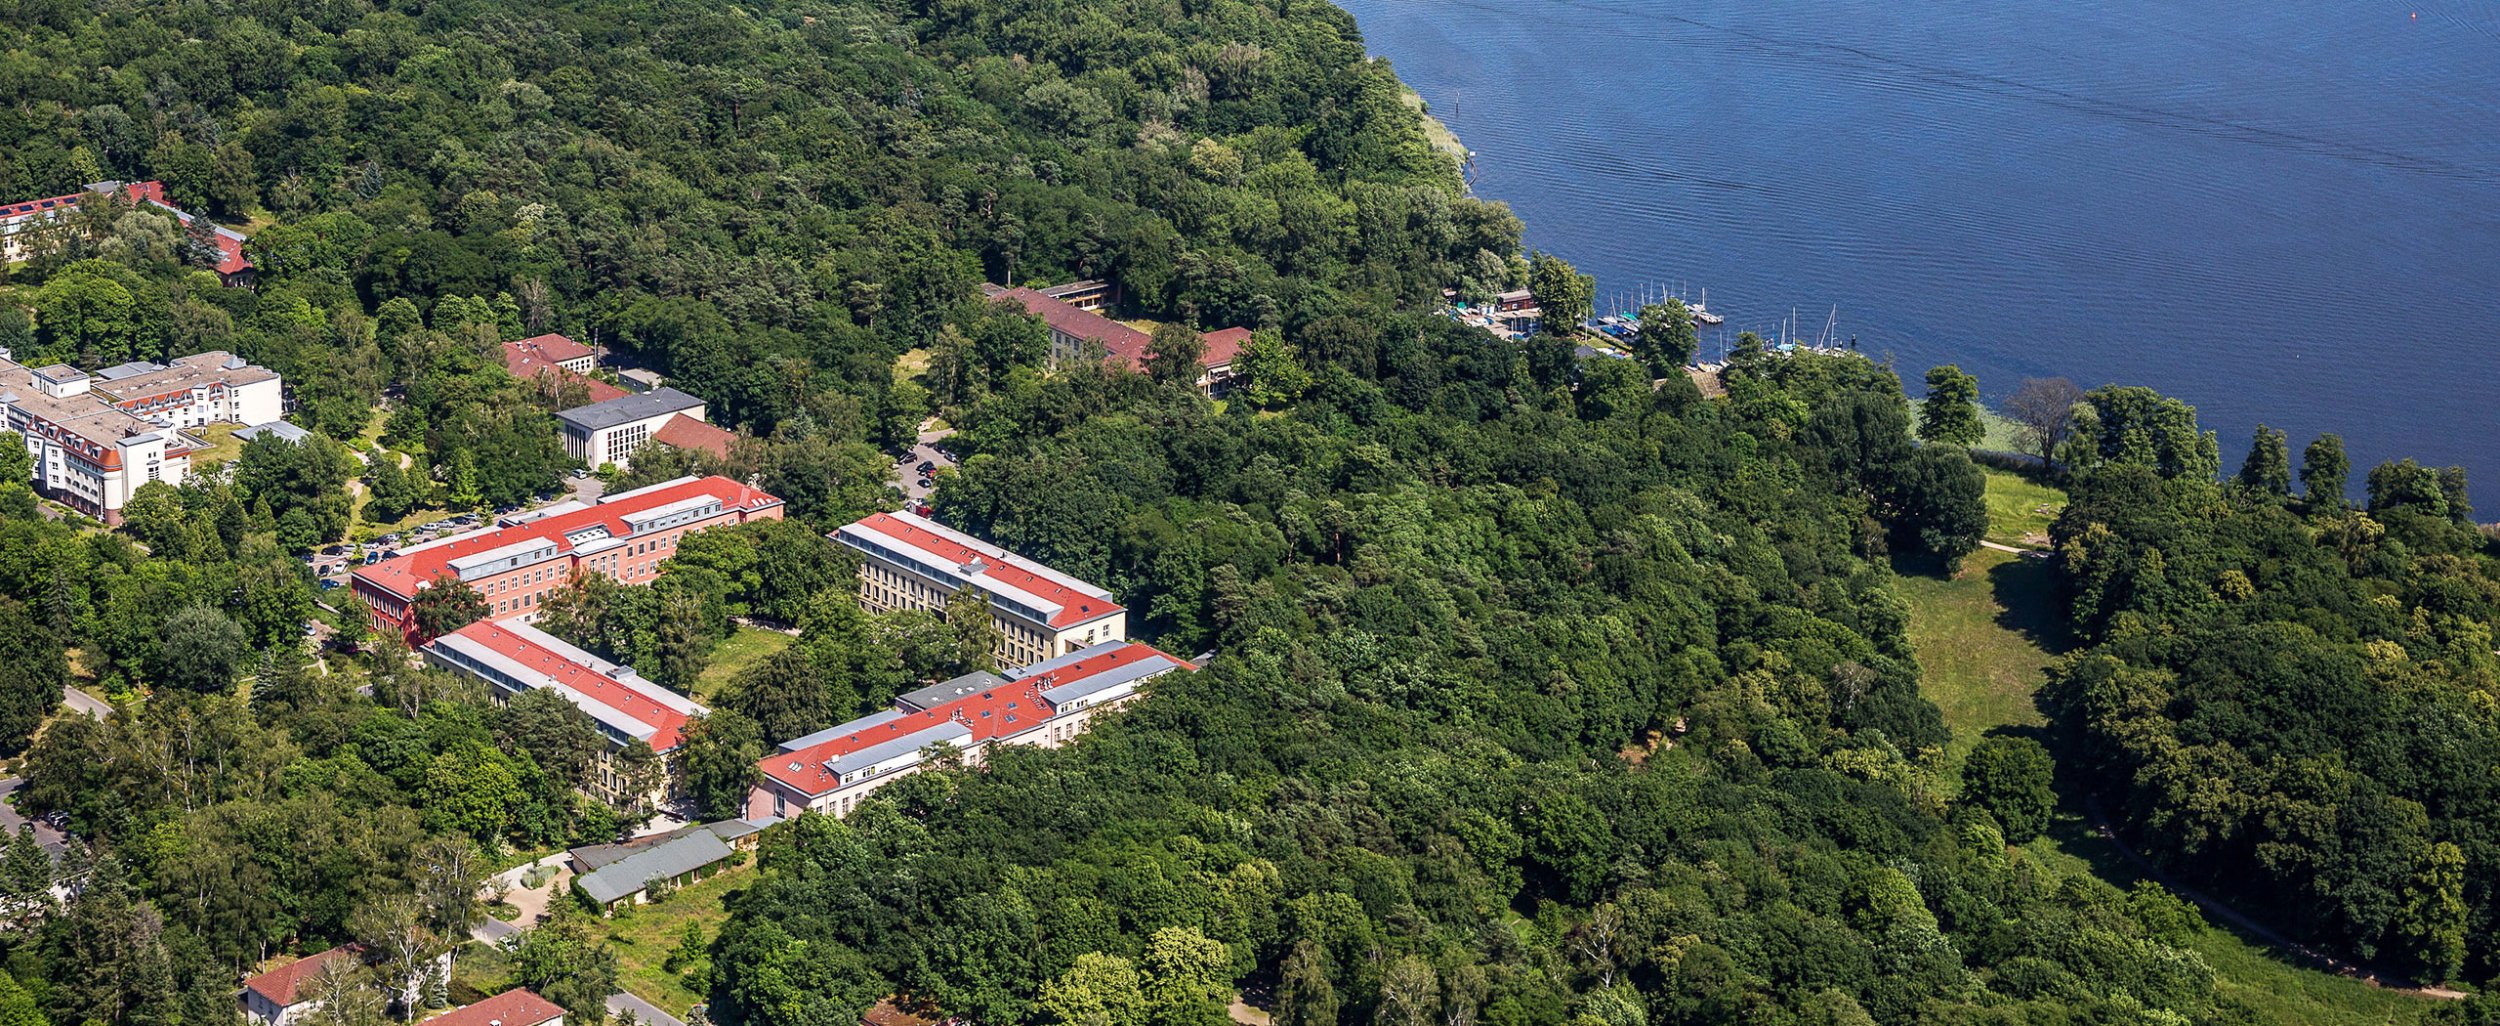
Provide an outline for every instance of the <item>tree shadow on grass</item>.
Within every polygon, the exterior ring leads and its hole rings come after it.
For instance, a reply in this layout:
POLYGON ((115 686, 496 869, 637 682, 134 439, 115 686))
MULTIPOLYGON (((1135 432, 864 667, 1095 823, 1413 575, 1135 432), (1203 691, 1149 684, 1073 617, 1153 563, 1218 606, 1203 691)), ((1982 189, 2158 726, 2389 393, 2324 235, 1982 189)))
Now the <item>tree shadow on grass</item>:
POLYGON ((1997 618, 1998 625, 2022 635, 2033 644, 2052 655, 2064 653, 2074 646, 2074 638, 2059 599, 2056 577, 2050 560, 2026 556, 2012 559, 1992 567, 1988 575, 1995 599, 2001 610, 1997 618))

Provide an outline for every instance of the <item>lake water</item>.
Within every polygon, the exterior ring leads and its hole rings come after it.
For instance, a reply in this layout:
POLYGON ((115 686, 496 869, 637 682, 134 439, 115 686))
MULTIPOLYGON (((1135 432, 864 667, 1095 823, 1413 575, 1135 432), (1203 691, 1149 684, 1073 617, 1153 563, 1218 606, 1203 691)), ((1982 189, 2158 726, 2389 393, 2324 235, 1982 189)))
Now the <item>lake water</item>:
POLYGON ((1892 360, 1912 385, 1930 364, 1957 361, 1998 401, 2028 375, 2149 385, 2194 402, 2235 470, 2259 421, 2289 430, 2295 453, 2322 430, 2345 435, 2357 471, 2398 455, 2471 469, 2481 520, 2500 519, 2500 6, 2492 0, 2274 0, 2270 2, 1977 0, 1341 0, 1383 55, 1476 153, 1478 194, 1510 202, 1527 223, 1529 245, 1561 254, 1599 278, 1599 309, 1679 281, 1739 328, 1774 334, 1793 309, 1803 335, 1819 335, 1837 306, 1839 335, 1892 360))

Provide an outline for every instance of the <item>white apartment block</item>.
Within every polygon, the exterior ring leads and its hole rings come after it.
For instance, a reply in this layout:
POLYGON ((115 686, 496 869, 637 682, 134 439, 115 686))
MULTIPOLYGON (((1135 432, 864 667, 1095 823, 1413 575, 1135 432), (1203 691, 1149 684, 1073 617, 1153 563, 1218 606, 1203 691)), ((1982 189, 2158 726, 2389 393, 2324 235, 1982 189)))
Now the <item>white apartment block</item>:
POLYGON ((280 376, 276 372, 246 363, 234 354, 215 350, 176 359, 169 365, 135 361, 95 371, 92 392, 126 412, 166 427, 193 428, 213 423, 260 425, 280 420, 284 411, 280 376))
POLYGON ((745 818, 756 821, 814 811, 845 817, 870 795, 926 766, 932 751, 954 750, 966 765, 983 765, 988 750, 996 746, 1061 747, 1083 735, 1093 718, 1142 696, 1142 684, 1176 670, 1196 670, 1194 665, 1143 644, 1114 641, 999 674, 974 673, 897 697, 894 708, 783 743, 757 765, 762 781, 749 795, 745 818))
POLYGON ((130 496, 151 480, 181 486, 190 471, 190 455, 205 445, 182 430, 216 422, 260 424, 279 420, 280 376, 219 351, 178 359, 173 365, 125 364, 91 376, 63 364, 25 369, 0 349, 0 425, 23 436, 34 461, 33 482, 44 493, 110 524, 118 524, 130 496))
POLYGON ((952 594, 967 585, 978 590, 987 599, 1000 636, 993 656, 1003 665, 1031 665, 1105 642, 1125 640, 1125 608, 1105 590, 928 519, 907 513, 877 513, 835 531, 832 539, 864 555, 860 593, 863 607, 878 612, 911 609, 942 611, 952 594))

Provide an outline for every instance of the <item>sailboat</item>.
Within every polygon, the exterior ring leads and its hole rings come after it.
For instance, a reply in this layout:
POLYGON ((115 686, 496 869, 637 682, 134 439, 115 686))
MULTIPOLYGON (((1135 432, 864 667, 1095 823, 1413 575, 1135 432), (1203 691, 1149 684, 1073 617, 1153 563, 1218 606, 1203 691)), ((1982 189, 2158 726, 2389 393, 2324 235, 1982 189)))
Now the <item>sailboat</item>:
POLYGON ((1699 324, 1715 326, 1724 323, 1724 316, 1711 312, 1707 305, 1707 289, 1703 288, 1700 301, 1690 305, 1689 310, 1694 320, 1699 324))

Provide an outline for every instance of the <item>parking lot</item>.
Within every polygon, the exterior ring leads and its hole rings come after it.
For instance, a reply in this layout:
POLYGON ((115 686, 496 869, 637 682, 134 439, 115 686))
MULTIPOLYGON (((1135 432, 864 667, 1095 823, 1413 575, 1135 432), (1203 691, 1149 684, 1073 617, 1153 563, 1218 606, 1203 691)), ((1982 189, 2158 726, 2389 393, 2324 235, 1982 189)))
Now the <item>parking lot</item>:
POLYGON ((954 433, 953 429, 923 430, 909 453, 894 466, 895 481, 906 497, 910 506, 916 509, 929 497, 934 485, 931 475, 937 470, 958 466, 955 458, 942 447, 954 433))

